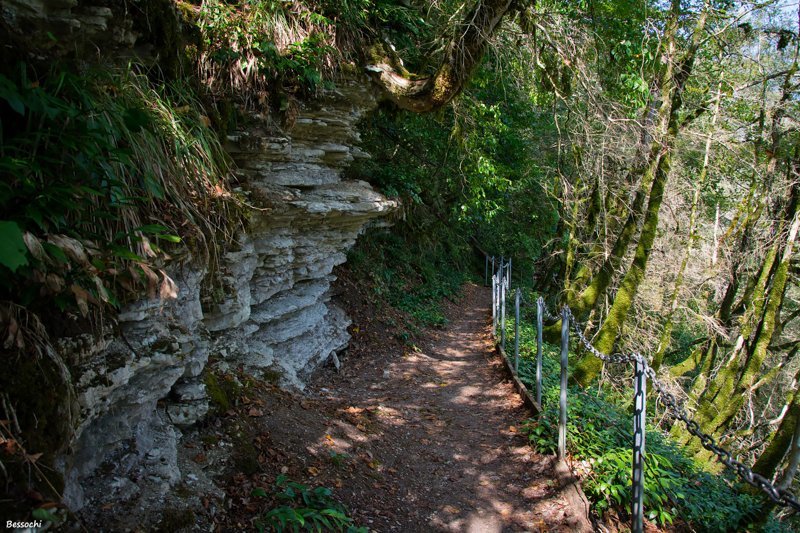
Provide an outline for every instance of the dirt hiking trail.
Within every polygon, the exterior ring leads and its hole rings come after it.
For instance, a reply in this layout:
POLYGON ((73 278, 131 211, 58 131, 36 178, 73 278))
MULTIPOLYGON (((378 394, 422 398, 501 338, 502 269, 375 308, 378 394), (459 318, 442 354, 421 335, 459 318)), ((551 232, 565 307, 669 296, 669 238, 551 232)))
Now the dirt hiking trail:
POLYGON ((584 502, 576 501, 554 476, 554 458, 535 454, 518 428, 521 422, 533 415, 522 404, 490 342, 490 290, 467 284, 462 299, 448 308, 449 326, 427 332, 416 350, 394 343, 387 349, 379 327, 372 331, 368 308, 354 315, 354 343, 339 374, 330 369, 319 371, 303 396, 274 391, 261 430, 270 443, 270 452, 288 476, 305 483, 330 486, 347 506, 356 522, 375 531, 427 532, 591 531, 584 502))

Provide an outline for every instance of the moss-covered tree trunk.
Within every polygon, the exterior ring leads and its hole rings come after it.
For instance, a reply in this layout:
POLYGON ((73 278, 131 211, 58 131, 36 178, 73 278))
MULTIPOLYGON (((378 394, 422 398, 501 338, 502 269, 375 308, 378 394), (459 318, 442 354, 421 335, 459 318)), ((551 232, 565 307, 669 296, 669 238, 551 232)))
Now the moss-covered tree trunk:
MULTIPOLYGON (((765 294, 762 298, 757 298, 747 306, 753 310, 753 315, 747 314, 750 318, 746 318, 731 354, 726 360, 713 380, 709 382, 702 393, 697 394, 703 387, 701 382, 696 383, 692 394, 699 402, 694 417, 704 431, 713 435, 720 435, 744 404, 748 394, 759 386, 759 375, 768 355, 768 349, 773 339, 789 276, 790 264, 800 223, 797 208, 797 192, 796 187, 787 214, 788 222, 792 224, 784 241, 780 236, 785 225, 780 228, 772 248, 765 258, 759 277, 758 285, 766 288, 765 293, 757 290, 756 294, 765 294)), ((680 440, 697 453, 701 452, 700 442, 676 429, 675 434, 681 435, 680 440)))
POLYGON ((567 302, 573 301, 576 291, 584 287, 591 273, 589 262, 597 253, 601 253, 603 247, 598 229, 598 219, 602 210, 603 203, 602 199, 600 178, 596 175, 592 188, 585 220, 582 224, 584 231, 581 236, 575 236, 576 240, 581 240, 568 245, 568 264, 570 260, 569 252, 573 252, 572 263, 565 271, 564 286, 567 302), (588 261, 581 261, 576 264, 578 251, 582 243, 592 243, 588 252, 588 261))
MULTIPOLYGON (((618 290, 611 307, 600 330, 594 340, 595 347, 602 352, 611 353, 645 273, 655 236, 659 218, 659 213, 671 164, 671 155, 668 149, 661 159, 650 192, 648 206, 633 261, 618 290)), ((575 369, 574 377, 580 383, 585 385, 591 382, 599 373, 602 367, 602 361, 592 356, 586 356, 581 359, 575 369)))
MULTIPOLYGON (((615 273, 619 268, 634 238, 638 224, 642 217, 648 196, 648 192, 652 185, 661 156, 661 145, 654 141, 648 163, 645 168, 636 194, 625 223, 618 234, 611 252, 605 259, 599 269, 590 280, 580 291, 576 289, 567 302, 577 317, 584 316, 592 310, 611 284, 615 273)), ((578 279, 582 281, 588 278, 589 266, 584 263, 576 274, 576 288, 578 279)))
MULTIPOLYGON (((798 208, 800 185, 794 183, 788 203, 780 216, 773 243, 765 255, 757 276, 751 279, 739 302, 733 306, 730 315, 741 312, 738 319, 739 329, 733 348, 712 380, 698 379, 694 384, 689 395, 699 403, 694 417, 705 431, 715 435, 720 435, 744 404, 745 398, 764 382, 757 379, 768 354, 768 349, 774 337, 789 276, 794 245, 800 223, 798 208)), ((800 43, 796 43, 793 63, 785 74, 780 100, 773 114, 770 134, 771 146, 763 151, 767 155, 764 181, 771 183, 776 172, 780 142, 785 132, 782 122, 785 107, 793 97, 795 88, 792 79, 798 70, 798 56, 800 52, 800 43)), ((700 443, 675 426, 672 433, 697 453, 701 454, 700 443)), ((796 157, 787 164, 787 171, 790 177, 798 175, 800 163, 796 157)))
MULTIPOLYGON (((800 415, 800 398, 796 387, 789 398, 787 398, 788 407, 777 429, 768 439, 769 443, 754 464, 752 470, 769 479, 774 477, 787 452, 790 449, 800 415)), ((800 374, 799 373, 794 380, 796 386, 800 374)))
MULTIPOLYGON (((609 353, 613 350, 645 274, 659 222, 659 213, 671 167, 672 150, 679 130, 678 114, 683 102, 683 90, 692 70, 696 54, 702 42, 702 37, 709 11, 709 3, 705 2, 695 26, 691 43, 679 60, 676 40, 681 9, 679 0, 673 0, 664 36, 665 46, 663 55, 665 64, 660 81, 661 105, 658 112, 658 127, 654 142, 660 142, 660 149, 654 156, 651 167, 654 173, 643 223, 633 260, 625 274, 609 311, 601 328, 594 340, 595 347, 601 351, 609 353)), ((585 356, 577 363, 574 376, 577 382, 586 385, 598 375, 602 367, 602 362, 591 356, 585 356)))

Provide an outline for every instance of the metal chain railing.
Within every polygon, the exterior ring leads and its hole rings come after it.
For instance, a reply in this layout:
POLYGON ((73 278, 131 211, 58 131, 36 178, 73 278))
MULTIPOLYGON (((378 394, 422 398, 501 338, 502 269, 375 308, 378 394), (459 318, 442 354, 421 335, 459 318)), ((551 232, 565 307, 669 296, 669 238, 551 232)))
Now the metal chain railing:
POLYGON ((643 365, 645 372, 657 394, 658 400, 672 417, 682 422, 690 434, 698 438, 705 449, 715 454, 721 462, 731 469, 745 482, 761 490, 772 500, 780 505, 789 506, 800 511, 800 503, 791 492, 776 487, 765 477, 755 472, 739 461, 735 460, 730 452, 720 447, 713 436, 702 431, 699 424, 690 418, 678 400, 664 385, 658 378, 655 370, 651 367, 643 356, 637 353, 606 355, 596 349, 583 334, 583 329, 574 317, 570 308, 566 307, 577 336, 586 350, 596 357, 608 363, 628 363, 635 362, 643 365))
MULTIPOLYGON (((645 435, 646 381, 650 381, 657 395, 657 400, 663 405, 670 416, 684 424, 688 432, 699 440, 703 448, 711 452, 743 481, 762 491, 776 504, 800 511, 800 503, 791 491, 777 487, 768 479, 752 470, 719 445, 713 436, 702 431, 700 425, 689 416, 677 398, 668 391, 644 356, 638 353, 608 355, 595 348, 583 332, 585 328, 576 320, 569 306, 562 307, 561 317, 551 314, 541 296, 536 301, 537 321, 536 399, 541 408, 542 326, 543 318, 552 323, 562 322, 561 364, 561 383, 558 450, 560 459, 565 456, 566 428, 566 380, 568 341, 570 325, 581 344, 589 353, 606 363, 613 364, 635 364, 634 385, 635 400, 633 462, 633 473, 632 530, 637 533, 643 531, 644 455, 645 435)), ((495 269, 495 258, 492 256, 493 336, 501 324, 501 347, 505 353, 505 298, 510 286, 510 262, 501 257, 499 268, 495 269)), ((516 288, 515 309, 515 340, 514 371, 518 373, 519 357, 519 340, 518 336, 520 299, 523 305, 533 307, 516 288)), ((489 257, 487 255, 486 268, 486 279, 488 284, 489 257)))

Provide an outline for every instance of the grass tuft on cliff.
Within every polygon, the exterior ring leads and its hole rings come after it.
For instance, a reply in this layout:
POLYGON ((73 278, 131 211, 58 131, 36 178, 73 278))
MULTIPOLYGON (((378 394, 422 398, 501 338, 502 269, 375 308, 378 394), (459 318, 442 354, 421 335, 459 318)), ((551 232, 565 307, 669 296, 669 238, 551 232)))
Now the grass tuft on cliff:
POLYGON ((3 125, 0 153, 0 235, 4 244, 0 250, 0 298, 34 309, 46 302, 63 311, 73 309, 85 317, 91 308, 115 307, 129 297, 143 293, 170 295, 176 290, 163 268, 166 259, 191 255, 209 258, 237 224, 237 202, 229 187, 230 165, 195 96, 186 85, 156 86, 133 69, 78 76, 59 69, 38 78, 22 64, 10 76, 0 75, 0 113, 3 125))

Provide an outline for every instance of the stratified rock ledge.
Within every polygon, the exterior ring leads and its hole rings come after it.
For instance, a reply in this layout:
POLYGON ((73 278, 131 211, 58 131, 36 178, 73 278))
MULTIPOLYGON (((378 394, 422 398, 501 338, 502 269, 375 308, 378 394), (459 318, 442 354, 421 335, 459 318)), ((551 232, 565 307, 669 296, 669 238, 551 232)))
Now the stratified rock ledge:
POLYGON ((355 123, 376 104, 365 83, 345 83, 300 111, 292 130, 281 133, 260 123, 229 136, 226 147, 235 161, 252 205, 248 228, 222 256, 217 286, 222 287, 209 296, 201 290, 209 266, 189 261, 167 269, 180 291, 174 300, 143 299, 121 310, 118 331, 97 339, 88 337, 60 339, 61 356, 73 364, 80 416, 68 453, 58 460, 66 481, 64 500, 73 510, 118 498, 139 498, 142 508, 157 507, 182 476, 177 449, 182 432, 206 415, 209 405, 201 375, 211 356, 229 369, 241 366, 254 375, 277 377, 283 385, 303 389, 305 375, 347 345, 349 318, 329 301, 333 267, 345 261, 347 251, 367 225, 398 207, 363 181, 341 181, 341 171, 356 158, 367 156, 355 146, 359 140, 355 123))

